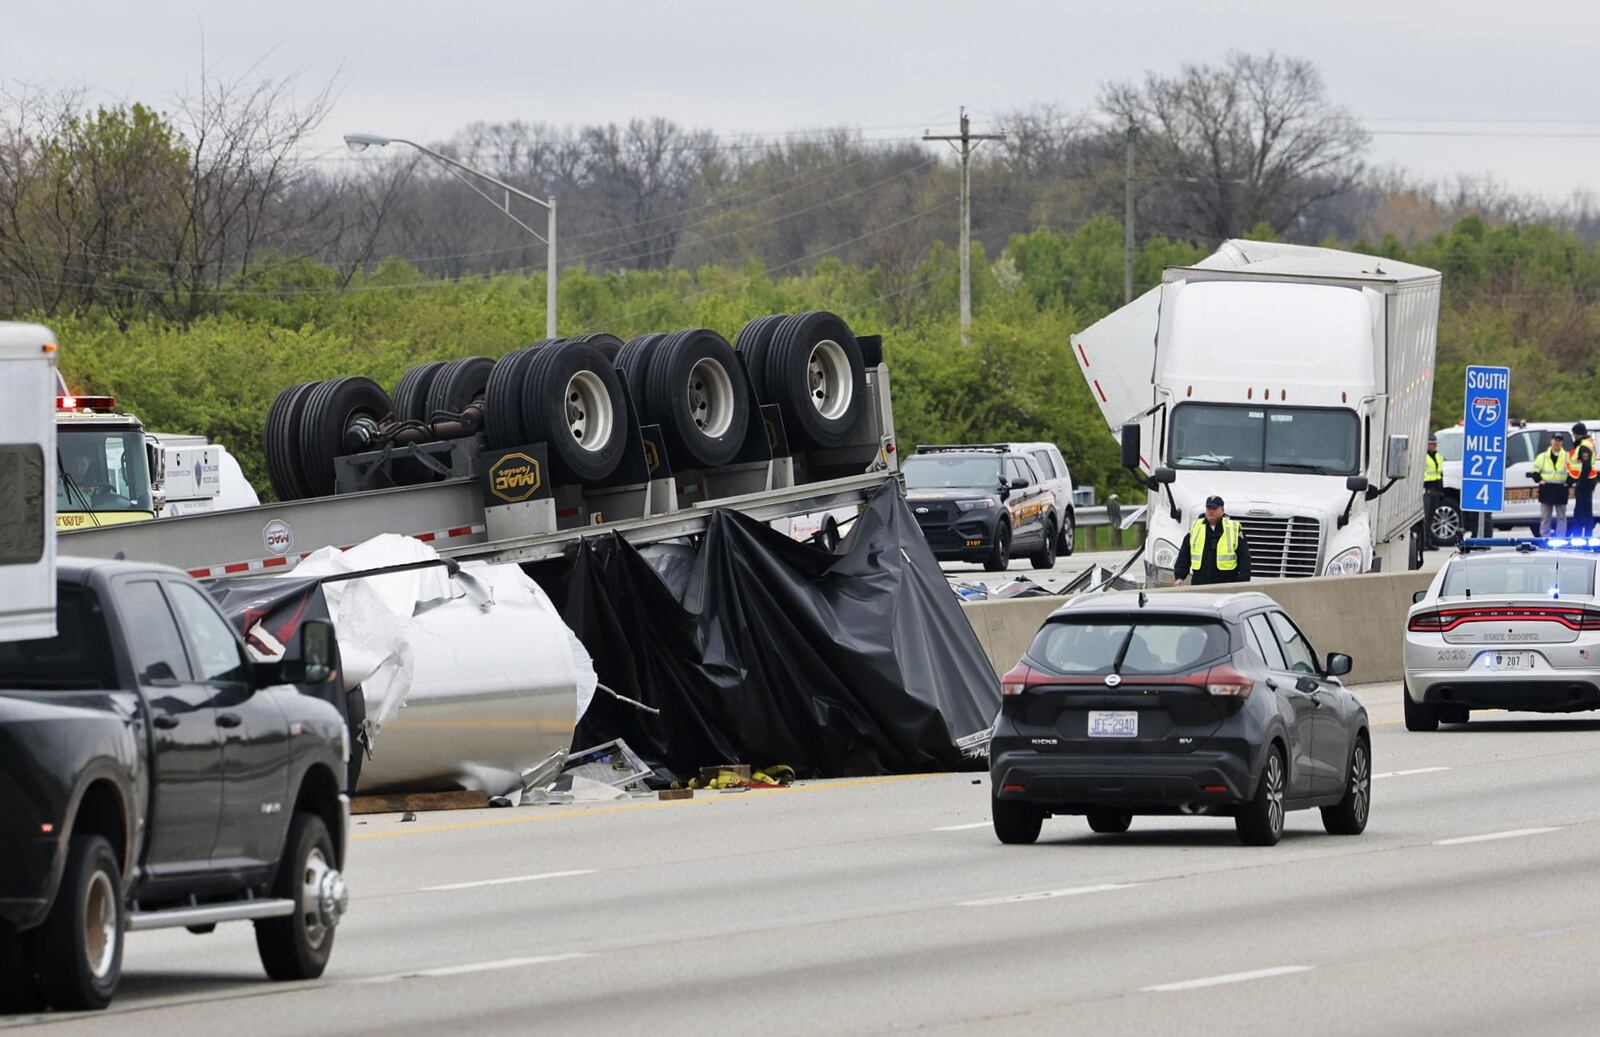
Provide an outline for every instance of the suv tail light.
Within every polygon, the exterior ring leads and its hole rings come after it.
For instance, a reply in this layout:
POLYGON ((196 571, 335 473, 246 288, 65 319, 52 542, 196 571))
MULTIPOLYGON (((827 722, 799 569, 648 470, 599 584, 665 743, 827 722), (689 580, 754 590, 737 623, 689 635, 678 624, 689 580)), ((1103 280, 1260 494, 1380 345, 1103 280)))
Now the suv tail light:
POLYGON ((1253 686, 1253 681, 1230 665, 1219 665, 1209 670, 1205 677, 1207 692, 1214 696, 1245 697, 1249 695, 1253 686))
POLYGON ((1002 676, 1001 681, 1002 697, 1011 697, 1020 695, 1026 688, 1044 681, 1044 675, 1032 671, 1025 663, 1019 662, 1014 668, 1002 676))

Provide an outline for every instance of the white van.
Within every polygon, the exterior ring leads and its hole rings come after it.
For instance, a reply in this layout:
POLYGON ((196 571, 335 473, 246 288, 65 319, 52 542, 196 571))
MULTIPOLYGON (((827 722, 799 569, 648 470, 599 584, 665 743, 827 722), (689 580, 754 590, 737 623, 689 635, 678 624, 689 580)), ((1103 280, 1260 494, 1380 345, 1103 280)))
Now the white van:
POLYGON ((0 642, 55 637, 55 503, 56 461, 54 400, 55 396, 57 347, 53 332, 38 324, 0 322, 0 642))
POLYGON ((1014 442, 1004 444, 1009 451, 1028 455, 1043 477, 1042 484, 1053 493, 1056 503, 1056 527, 1058 531, 1057 556, 1070 556, 1075 548, 1075 511, 1073 503, 1074 483, 1067 464, 1057 445, 1045 442, 1014 442))

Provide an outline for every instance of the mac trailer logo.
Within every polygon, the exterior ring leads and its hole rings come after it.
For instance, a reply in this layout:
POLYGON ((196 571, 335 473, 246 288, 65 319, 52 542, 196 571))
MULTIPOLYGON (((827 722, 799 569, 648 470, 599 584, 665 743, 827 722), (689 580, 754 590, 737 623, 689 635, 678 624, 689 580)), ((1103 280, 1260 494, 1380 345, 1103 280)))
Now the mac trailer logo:
POLYGON ((1113 673, 1108 675, 1104 678, 1104 683, 1109 687, 1116 687, 1122 682, 1122 678, 1117 674, 1113 673))
POLYGON ((263 527, 262 536, 264 547, 269 553, 278 556, 287 555, 292 548, 294 542, 292 528, 288 523, 280 519, 273 519, 263 527))

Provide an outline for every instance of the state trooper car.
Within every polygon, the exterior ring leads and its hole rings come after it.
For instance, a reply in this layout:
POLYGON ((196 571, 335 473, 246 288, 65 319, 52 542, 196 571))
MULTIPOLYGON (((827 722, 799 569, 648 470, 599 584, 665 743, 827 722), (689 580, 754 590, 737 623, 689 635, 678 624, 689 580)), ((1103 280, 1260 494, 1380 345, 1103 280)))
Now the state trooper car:
POLYGON ((1404 717, 1409 731, 1435 731, 1440 723, 1467 723, 1471 709, 1566 712, 1600 709, 1600 601, 1596 597, 1596 569, 1600 562, 1600 537, 1576 538, 1468 538, 1424 591, 1417 592, 1407 618, 1404 648, 1404 717))

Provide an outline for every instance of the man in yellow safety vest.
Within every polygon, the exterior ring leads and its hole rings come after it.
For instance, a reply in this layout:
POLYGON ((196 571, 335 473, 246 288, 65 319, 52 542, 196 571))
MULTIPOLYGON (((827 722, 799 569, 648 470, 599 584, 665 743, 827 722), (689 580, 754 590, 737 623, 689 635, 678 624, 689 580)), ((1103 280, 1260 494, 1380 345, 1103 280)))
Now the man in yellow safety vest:
POLYGON ((1549 449, 1536 455, 1533 461, 1533 469, 1528 475, 1538 483, 1538 497, 1540 505, 1540 536, 1565 535, 1567 530, 1566 505, 1568 496, 1569 464, 1568 452, 1563 448, 1563 437, 1559 431, 1551 431, 1549 449))
POLYGON ((1197 518, 1180 548, 1174 567, 1175 581, 1180 584, 1192 574, 1192 584, 1199 585, 1247 581, 1251 580, 1249 549, 1241 524, 1236 520, 1226 517, 1222 497, 1214 495, 1207 498, 1203 517, 1197 518))
POLYGON ((1571 428, 1573 446, 1568 455, 1567 471, 1570 483, 1575 486, 1575 501, 1573 514, 1569 526, 1569 533, 1574 536, 1589 536, 1594 528, 1593 499, 1596 478, 1600 473, 1596 468, 1594 455, 1595 444, 1584 423, 1580 422, 1571 428))
POLYGON ((1455 527, 1459 534, 1459 513, 1452 509, 1444 512, 1443 479, 1443 460, 1437 451, 1437 438, 1431 434, 1428 439, 1423 482, 1425 511, 1424 528, 1424 544, 1429 549, 1437 547, 1441 541, 1441 530, 1435 527, 1436 520, 1446 527, 1455 527))

